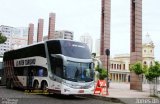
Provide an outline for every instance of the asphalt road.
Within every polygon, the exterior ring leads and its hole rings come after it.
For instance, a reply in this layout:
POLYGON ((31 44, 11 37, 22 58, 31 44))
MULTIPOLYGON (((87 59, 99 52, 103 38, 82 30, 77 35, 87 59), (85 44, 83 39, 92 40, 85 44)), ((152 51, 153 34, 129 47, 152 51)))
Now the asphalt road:
POLYGON ((110 102, 102 100, 90 98, 91 97, 76 96, 72 96, 56 95, 55 94, 49 95, 43 95, 31 94, 27 94, 23 92, 25 91, 21 90, 22 91, 18 90, 6 89, 6 87, 4 86, 0 86, 0 104, 118 104, 116 103, 110 102))

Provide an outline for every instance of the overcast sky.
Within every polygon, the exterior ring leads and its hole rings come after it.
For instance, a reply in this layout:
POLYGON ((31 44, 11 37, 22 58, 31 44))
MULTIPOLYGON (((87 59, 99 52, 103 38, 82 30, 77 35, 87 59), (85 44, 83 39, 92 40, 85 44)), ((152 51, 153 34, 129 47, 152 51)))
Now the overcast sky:
MULTIPOLYGON (((6 25, 16 27, 27 27, 29 23, 34 23, 36 28, 39 17, 44 19, 44 35, 47 35, 49 13, 51 12, 56 13, 56 30, 69 30, 74 32, 74 38, 75 40, 79 40, 80 35, 82 35, 86 33, 90 34, 93 38, 93 40, 100 38, 100 24, 101 4, 101 0, 0 0, 0 25, 6 25)), ((129 53, 130 49, 130 0, 111 0, 111 55, 127 53, 129 53)), ((160 0, 143 0, 143 30, 142 35, 145 36, 148 32, 150 35, 155 45, 155 59, 160 60, 160 24, 160 0)))

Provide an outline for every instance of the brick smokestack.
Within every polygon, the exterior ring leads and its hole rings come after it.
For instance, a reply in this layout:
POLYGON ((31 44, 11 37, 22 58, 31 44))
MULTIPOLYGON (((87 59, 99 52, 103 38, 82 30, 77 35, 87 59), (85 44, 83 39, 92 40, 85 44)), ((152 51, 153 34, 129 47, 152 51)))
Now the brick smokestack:
POLYGON ((54 38, 55 24, 55 13, 50 13, 49 16, 49 26, 48 35, 48 39, 53 39, 54 38))
POLYGON ((38 42, 42 41, 43 35, 43 28, 44 20, 43 19, 39 19, 38 22, 37 37, 37 42, 38 42))
POLYGON ((33 40, 34 30, 34 24, 30 23, 29 25, 28 34, 28 45, 33 44, 33 40))
POLYGON ((107 57, 105 51, 106 49, 110 49, 110 23, 111 19, 110 21, 111 15, 111 0, 102 0, 101 2, 102 6, 100 7, 102 7, 101 12, 101 36, 100 41, 101 39, 100 48, 100 58, 104 67, 107 68, 107 57))

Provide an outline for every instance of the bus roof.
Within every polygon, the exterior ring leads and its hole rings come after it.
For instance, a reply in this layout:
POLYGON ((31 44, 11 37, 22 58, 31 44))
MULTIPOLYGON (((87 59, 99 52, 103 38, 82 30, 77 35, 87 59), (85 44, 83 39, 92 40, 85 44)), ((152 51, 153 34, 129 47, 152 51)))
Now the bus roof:
MULTIPOLYGON (((25 48, 36 45, 40 44, 44 44, 46 42, 55 40, 64 41, 65 40, 69 41, 73 41, 75 40, 63 39, 52 39, 44 41, 43 41, 36 43, 32 44, 19 48, 7 51, 6 52, 17 50, 25 48)), ((79 41, 74 41, 77 42, 79 41)))

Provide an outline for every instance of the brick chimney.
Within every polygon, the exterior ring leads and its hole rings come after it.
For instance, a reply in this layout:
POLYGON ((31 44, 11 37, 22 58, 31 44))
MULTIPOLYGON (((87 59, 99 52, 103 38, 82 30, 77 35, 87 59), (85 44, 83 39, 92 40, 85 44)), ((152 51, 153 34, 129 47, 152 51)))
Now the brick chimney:
POLYGON ((55 27, 55 13, 50 13, 49 16, 49 24, 48 37, 48 41, 50 39, 54 39, 54 35, 55 27))
POLYGON ((29 25, 28 34, 28 45, 33 44, 33 40, 34 30, 34 24, 30 23, 29 25))
POLYGON ((42 41, 43 37, 43 28, 44 20, 43 19, 39 19, 38 22, 37 37, 37 42, 38 42, 42 41))

